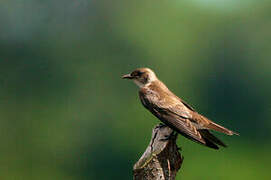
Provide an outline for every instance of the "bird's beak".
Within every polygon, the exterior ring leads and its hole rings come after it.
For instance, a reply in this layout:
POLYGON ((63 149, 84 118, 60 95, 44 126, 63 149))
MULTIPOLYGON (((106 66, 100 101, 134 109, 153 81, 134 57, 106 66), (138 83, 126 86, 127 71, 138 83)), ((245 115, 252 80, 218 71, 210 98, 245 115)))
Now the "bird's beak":
POLYGON ((129 74, 125 74, 127 75, 123 75, 122 78, 123 79, 132 79, 133 77, 129 74))

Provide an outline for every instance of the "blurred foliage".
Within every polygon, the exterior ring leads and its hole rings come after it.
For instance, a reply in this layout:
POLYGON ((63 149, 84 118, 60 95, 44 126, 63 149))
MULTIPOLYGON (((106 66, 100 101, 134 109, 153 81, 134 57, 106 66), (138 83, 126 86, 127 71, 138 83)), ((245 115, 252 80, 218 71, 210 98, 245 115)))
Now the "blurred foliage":
POLYGON ((199 111, 211 119, 240 133, 240 137, 220 136, 230 147, 216 152, 182 138, 179 141, 185 160, 178 178, 183 179, 270 179, 269 169, 271 158, 270 150, 271 110, 270 98, 271 84, 270 40, 271 24, 270 1, 215 1, 211 0, 173 1, 93 1, 81 0, 51 1, 32 0, 26 1, 16 0, 12 1, 2 0, 0 4, 0 128, 0 160, 1 170, 0 179, 8 180, 19 179, 71 179, 131 179, 133 165, 144 151, 149 141, 152 127, 159 121, 142 107, 137 96, 137 89, 133 83, 121 80, 120 76, 138 67, 149 67, 155 70, 159 77, 178 95, 187 101, 199 111))

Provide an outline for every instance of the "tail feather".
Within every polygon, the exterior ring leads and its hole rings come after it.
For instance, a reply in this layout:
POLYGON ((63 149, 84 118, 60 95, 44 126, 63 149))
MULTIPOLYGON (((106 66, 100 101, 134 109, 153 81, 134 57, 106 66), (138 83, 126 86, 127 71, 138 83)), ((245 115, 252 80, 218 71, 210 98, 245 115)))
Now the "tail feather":
POLYGON ((210 148, 218 150, 219 148, 217 145, 208 139, 203 137, 204 141, 205 139, 205 144, 204 145, 210 148))
POLYGON ((219 132, 226 133, 224 134, 231 135, 235 135, 233 134, 238 135, 239 135, 239 134, 228 129, 224 127, 213 122, 209 122, 211 123, 207 125, 207 128, 218 131, 219 132))
POLYGON ((211 142, 219 145, 225 147, 226 147, 228 146, 212 134, 206 129, 201 129, 199 130, 198 130, 201 135, 206 142, 208 141, 212 141, 211 142))

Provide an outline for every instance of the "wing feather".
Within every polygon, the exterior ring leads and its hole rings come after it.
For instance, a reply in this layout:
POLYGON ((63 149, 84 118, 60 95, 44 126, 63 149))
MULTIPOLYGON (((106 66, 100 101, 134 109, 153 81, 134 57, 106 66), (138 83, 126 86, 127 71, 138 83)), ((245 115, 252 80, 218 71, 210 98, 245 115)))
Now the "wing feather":
POLYGON ((166 106, 164 105, 166 104, 159 100, 158 94, 155 94, 155 92, 148 93, 140 91, 139 94, 140 99, 143 105, 149 110, 159 119, 167 125, 184 136, 196 142, 203 144, 205 144, 205 142, 196 128, 191 122, 188 118, 189 118, 190 115, 184 111, 181 110, 181 107, 177 108, 176 108, 172 106, 166 106))

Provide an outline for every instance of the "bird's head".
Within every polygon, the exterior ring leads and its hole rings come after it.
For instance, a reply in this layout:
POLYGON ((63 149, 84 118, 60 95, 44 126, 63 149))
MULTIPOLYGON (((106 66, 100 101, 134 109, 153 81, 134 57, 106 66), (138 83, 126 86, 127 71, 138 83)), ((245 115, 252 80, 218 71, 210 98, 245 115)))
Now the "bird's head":
POLYGON ((151 69, 147 68, 139 68, 135 70, 132 73, 125 75, 122 76, 123 79, 130 79, 134 81, 140 88, 144 87, 148 85, 152 82, 156 80, 157 80, 157 78, 155 74, 151 69))

